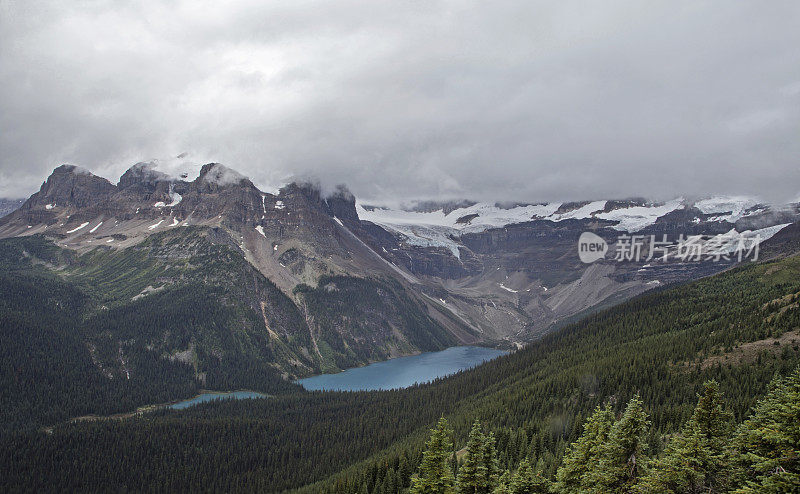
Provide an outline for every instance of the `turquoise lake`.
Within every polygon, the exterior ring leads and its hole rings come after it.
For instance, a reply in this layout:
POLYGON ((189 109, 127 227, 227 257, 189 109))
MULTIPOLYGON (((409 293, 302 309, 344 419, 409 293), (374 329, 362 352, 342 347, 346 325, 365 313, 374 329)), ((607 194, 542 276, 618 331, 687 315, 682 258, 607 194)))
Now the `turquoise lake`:
POLYGON ((295 381, 308 390, 354 391, 369 390, 383 390, 403 388, 418 383, 424 383, 473 367, 507 353, 503 350, 471 346, 459 346, 436 352, 431 352, 374 363, 364 367, 352 368, 336 374, 325 374, 302 379, 295 381))
POLYGON ((235 392, 226 393, 220 392, 210 392, 202 393, 191 399, 168 405, 168 408, 175 409, 183 409, 202 403, 215 400, 230 399, 239 399, 262 398, 266 397, 267 395, 260 393, 249 391, 237 391, 235 392))

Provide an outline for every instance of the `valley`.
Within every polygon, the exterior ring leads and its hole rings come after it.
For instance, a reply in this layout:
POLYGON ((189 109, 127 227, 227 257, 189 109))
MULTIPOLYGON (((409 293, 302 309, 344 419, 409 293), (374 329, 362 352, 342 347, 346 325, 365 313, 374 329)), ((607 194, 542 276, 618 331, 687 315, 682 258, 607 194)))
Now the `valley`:
POLYGON ((581 423, 596 405, 608 401, 617 409, 639 393, 654 427, 646 439, 645 454, 657 455, 665 439, 690 415, 703 382, 714 378, 719 384, 726 404, 738 421, 745 417, 774 374, 786 375, 800 364, 800 347, 784 336, 800 324, 795 306, 800 264, 797 256, 771 262, 747 265, 694 283, 646 294, 562 328, 516 352, 430 384, 392 391, 288 393, 266 400, 227 401, 197 405, 179 412, 159 411, 121 422, 90 422, 57 427, 47 436, 27 432, 4 436, 0 451, 3 464, 14 466, 5 480, 7 487, 30 481, 32 460, 53 447, 64 453, 47 461, 48 476, 29 486, 36 488, 52 481, 81 491, 110 480, 141 488, 150 474, 170 488, 181 490, 221 482, 240 485, 242 490, 280 491, 297 488, 304 492, 352 492, 387 489, 389 484, 407 486, 420 458, 429 427, 444 415, 453 426, 456 443, 463 446, 472 421, 480 418, 495 431, 501 466, 513 468, 526 455, 541 465, 543 476, 552 475, 567 445, 578 437, 581 423), (780 351, 759 352, 757 366, 732 361, 705 366, 702 361, 751 342, 762 341, 769 335, 783 342, 780 351), (135 454, 140 461, 122 471, 120 461, 135 454), (82 457, 80 470, 57 458, 82 457), (284 455, 293 455, 292 470, 285 469, 284 455), (164 461, 176 452, 186 460, 164 461), (193 446, 199 442, 209 446, 200 453, 193 446))
POLYGON ((0 460, 16 469, 5 481, 13 491, 32 475, 33 460, 50 447, 83 461, 72 482, 62 483, 72 467, 50 457, 45 481, 84 491, 108 481, 143 489, 142 477, 172 490, 192 490, 218 482, 244 490, 319 492, 394 492, 409 485, 430 426, 443 415, 453 424, 455 442, 462 444, 471 422, 479 418, 497 433, 501 464, 513 470, 523 456, 536 461, 541 476, 552 477, 592 407, 604 401, 620 406, 639 393, 653 423, 646 452, 653 457, 690 411, 696 390, 708 379, 717 379, 737 419, 744 417, 774 373, 786 374, 800 362, 796 341, 798 277, 796 234, 797 205, 769 206, 737 199, 651 203, 644 200, 515 205, 428 203, 396 210, 360 204, 343 186, 326 197, 312 185, 291 183, 272 194, 259 191, 248 179, 221 165, 207 164, 194 181, 165 177, 146 163, 126 171, 117 185, 75 168, 60 167, 21 208, 0 220, 0 343, 4 407, 0 415, 0 460), (646 252, 656 239, 683 231, 696 236, 712 255, 694 260, 680 258, 680 243, 668 243, 661 259, 614 260, 612 254, 589 265, 578 259, 578 237, 588 230, 610 245, 621 236, 641 238, 646 252), (269 400, 207 400, 207 390, 248 390, 269 400), (755 239, 765 257, 737 262, 732 246, 755 239), (118 462, 131 455, 141 463, 123 473, 118 462), (163 460, 174 452, 197 463, 163 460), (180 403, 175 410, 152 403, 180 403))
POLYGON ((800 2, 477 1, 114 1, 0 0, 0 493, 422 494, 800 494, 800 2))

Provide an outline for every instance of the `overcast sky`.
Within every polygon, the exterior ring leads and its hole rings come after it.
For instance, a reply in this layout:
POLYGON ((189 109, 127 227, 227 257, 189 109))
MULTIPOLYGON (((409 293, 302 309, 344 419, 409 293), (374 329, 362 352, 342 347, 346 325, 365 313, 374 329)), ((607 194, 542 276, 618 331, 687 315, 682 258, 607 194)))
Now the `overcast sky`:
POLYGON ((279 184, 293 177, 317 178, 324 184, 346 183, 360 198, 378 200, 438 197, 533 201, 644 196, 653 198, 720 193, 753 194, 772 201, 788 201, 800 195, 800 1, 782 1, 503 1, 238 1, 159 1, 133 2, 0 0, 0 196, 19 197, 35 192, 53 167, 65 162, 80 165, 114 182, 133 163, 160 157, 167 167, 176 155, 187 152, 186 160, 221 162, 251 177, 257 185, 279 184))

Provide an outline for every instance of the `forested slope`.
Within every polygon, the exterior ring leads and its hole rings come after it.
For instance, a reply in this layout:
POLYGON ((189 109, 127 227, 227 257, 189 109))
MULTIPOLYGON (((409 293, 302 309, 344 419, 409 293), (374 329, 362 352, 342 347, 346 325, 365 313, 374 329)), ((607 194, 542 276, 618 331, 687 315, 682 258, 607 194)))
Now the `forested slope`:
MULTIPOLYGON (((114 253, 95 251, 82 255, 59 248, 41 237, 17 238, 0 241, 0 391, 4 405, 0 414, 1 431, 52 425, 74 416, 132 411, 138 406, 192 396, 202 387, 222 389, 253 388, 269 393, 282 393, 299 389, 285 380, 271 363, 277 360, 271 352, 263 316, 241 303, 231 303, 230 298, 241 299, 222 282, 242 263, 225 247, 216 248, 194 236, 199 232, 186 231, 182 240, 203 244, 207 258, 195 266, 182 262, 166 262, 152 255, 158 247, 114 253)), ((280 311, 280 305, 271 306, 271 317, 304 323, 291 301, 284 306, 295 310, 295 314, 280 311)), ((265 280, 261 280, 262 290, 271 291, 273 298, 287 298, 265 280)), ((170 239, 154 237, 153 242, 170 239)))
POLYGON ((542 474, 551 478, 568 444, 578 438, 584 421, 599 404, 610 402, 616 414, 638 393, 652 425, 644 442, 645 453, 655 455, 663 448, 665 435, 676 431, 690 417, 703 383, 715 378, 735 419, 742 420, 775 374, 788 374, 800 361, 800 317, 797 306, 800 289, 800 258, 794 257, 762 264, 745 266, 704 280, 648 294, 570 325, 511 355, 435 383, 399 391, 360 393, 303 393, 263 400, 231 402, 201 406, 179 413, 165 411, 122 422, 89 423, 57 427, 51 435, 23 434, 4 436, 0 461, 7 487, 17 487, 34 477, 37 489, 52 486, 91 489, 101 485, 123 485, 130 489, 185 489, 215 486, 229 491, 279 491, 319 482, 304 489, 309 492, 390 492, 407 485, 417 467, 429 427, 443 414, 454 427, 455 449, 463 448, 472 422, 477 418, 488 424, 495 434, 502 468, 515 468, 523 457, 539 464, 542 474))
POLYGON ((139 244, 119 249, 102 246, 83 251, 65 250, 41 235, 0 240, 0 341, 2 396, 7 404, 0 412, 0 431, 52 425, 78 415, 129 412, 140 406, 189 397, 202 389, 228 390, 251 389, 271 394, 301 391, 290 380, 422 350, 439 350, 457 343, 453 335, 428 314, 428 308, 402 285, 393 279, 325 276, 317 287, 303 285, 290 297, 247 262, 231 234, 219 228, 183 227, 151 235, 139 244))

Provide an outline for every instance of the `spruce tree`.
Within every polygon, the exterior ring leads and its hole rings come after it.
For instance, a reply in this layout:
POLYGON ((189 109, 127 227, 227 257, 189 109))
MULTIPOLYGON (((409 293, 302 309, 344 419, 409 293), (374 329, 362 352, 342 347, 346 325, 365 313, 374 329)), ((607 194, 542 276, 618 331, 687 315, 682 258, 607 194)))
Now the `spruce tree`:
POLYGON ((600 461, 596 468, 588 472, 586 487, 589 492, 611 493, 632 491, 634 485, 641 471, 644 460, 642 452, 643 442, 643 437, 649 425, 649 421, 641 400, 638 395, 630 400, 621 418, 613 426, 609 434, 608 439, 599 449, 600 461))
POLYGON ((488 488, 487 469, 485 457, 486 449, 486 438, 483 432, 479 420, 475 420, 469 435, 467 447, 463 462, 460 466, 457 485, 459 494, 476 494, 488 492, 488 488))
POLYGON ((499 478, 501 473, 500 469, 500 465, 497 452, 496 441, 494 433, 490 432, 486 437, 484 452, 484 460, 486 468, 487 488, 487 492, 492 492, 499 482, 499 478))
POLYGON ((584 431, 577 441, 573 443, 564 457, 562 465, 557 469, 555 488, 558 492, 570 493, 579 491, 582 486, 586 487, 588 482, 587 473, 594 470, 599 462, 599 452, 601 447, 606 441, 614 423, 614 416, 610 404, 605 407, 598 406, 589 418, 584 426, 584 431))
POLYGON ((452 432, 446 419, 441 417, 435 428, 431 430, 431 435, 426 446, 417 476, 413 477, 410 492, 414 494, 450 494, 454 492, 454 479, 450 459, 452 455, 452 432))
POLYGON ((511 487, 510 485, 512 476, 508 470, 504 470, 502 474, 498 478, 497 484, 491 494, 511 494, 511 487))
POLYGON ((534 469, 527 458, 523 458, 517 471, 510 482, 510 490, 512 494, 543 494, 549 492, 549 488, 547 480, 540 475, 534 469))
POLYGON ((767 396, 758 402, 753 413, 736 431, 732 447, 732 454, 737 472, 736 479, 741 487, 736 492, 748 493, 765 492, 800 492, 800 367, 786 378, 776 377, 771 384, 767 396))
POLYGON ((729 464, 726 445, 731 429, 732 414, 724 409, 717 383, 713 381, 704 383, 704 392, 699 398, 698 403, 691 418, 684 427, 668 444, 663 456, 651 463, 650 470, 640 482, 638 490, 643 492, 712 493, 724 491, 729 475, 729 464))

